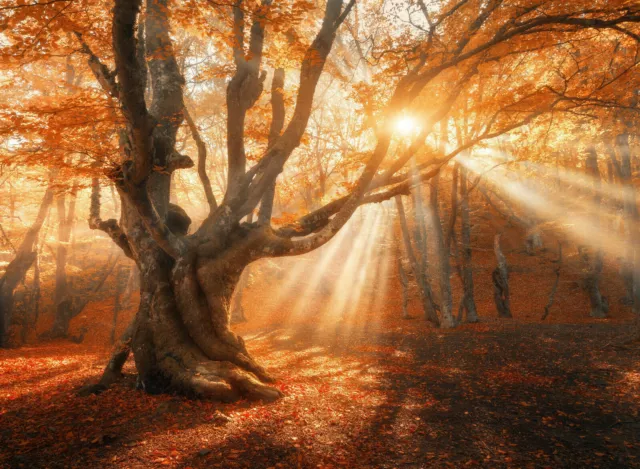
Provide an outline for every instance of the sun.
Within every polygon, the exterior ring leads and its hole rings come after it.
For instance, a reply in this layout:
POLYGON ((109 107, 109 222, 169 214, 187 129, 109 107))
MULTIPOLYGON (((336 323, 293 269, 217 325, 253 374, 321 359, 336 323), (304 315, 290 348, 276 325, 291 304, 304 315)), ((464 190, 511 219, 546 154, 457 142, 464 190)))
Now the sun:
POLYGON ((399 118, 396 122, 395 126, 397 131, 403 136, 407 136, 417 131, 418 127, 417 121, 413 117, 405 115, 399 118))

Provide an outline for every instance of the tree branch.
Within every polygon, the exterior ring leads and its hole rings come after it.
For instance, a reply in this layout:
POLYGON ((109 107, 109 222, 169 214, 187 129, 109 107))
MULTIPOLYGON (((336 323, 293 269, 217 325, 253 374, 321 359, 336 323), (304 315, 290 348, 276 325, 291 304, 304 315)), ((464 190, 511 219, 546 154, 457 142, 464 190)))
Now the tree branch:
MULTIPOLYGON (((268 146, 273 146, 279 137, 284 125, 285 114, 284 93, 285 72, 283 68, 279 68, 274 71, 274 75, 272 80, 271 95, 272 118, 269 135, 268 146)), ((258 223, 262 225, 269 224, 271 219, 275 192, 276 181, 274 180, 266 190, 261 201, 258 223)))
POLYGON ((140 9, 141 0, 116 0, 113 12, 113 43, 118 81, 120 85, 120 96, 123 113, 129 125, 130 141, 133 151, 133 161, 129 173, 124 175, 136 185, 141 184, 148 176, 153 166, 153 146, 152 133, 155 127, 155 122, 148 112, 144 99, 145 83, 146 79, 138 61, 135 33, 136 20, 140 9))
POLYGON ((88 64, 97 81, 108 95, 114 98, 119 98, 119 93, 118 86, 115 79, 116 73, 109 70, 109 69, 95 54, 89 46, 84 40, 81 33, 77 31, 73 31, 74 34, 81 44, 81 51, 89 57, 88 64))
POLYGON ((261 199, 265 191, 281 172, 284 165, 295 148, 299 146, 307 126, 311 114, 314 96, 317 85, 334 42, 342 11, 343 0, 328 0, 325 9, 325 15, 320 29, 311 45, 307 48, 302 64, 300 74, 300 84, 293 115, 290 121, 282 135, 255 166, 246 174, 242 184, 242 192, 246 189, 247 196, 235 199, 229 198, 228 203, 240 218, 251 212, 261 199))
POLYGON ((201 138, 199 131, 187 108, 185 107, 183 113, 190 129, 193 138, 196 144, 198 153, 198 163, 197 167, 198 171, 198 175, 201 181, 209 208, 210 213, 214 211, 217 207, 217 203, 214 195, 209 177, 207 173, 206 166, 207 151, 205 142, 201 138))
POLYGON ((245 17, 242 7, 242 0, 238 0, 233 9, 233 32, 234 36, 233 53, 236 70, 227 87, 227 137, 228 179, 225 200, 241 195, 241 188, 246 169, 245 136, 245 122, 247 111, 253 107, 263 91, 263 83, 267 75, 260 72, 264 41, 264 15, 270 2, 263 1, 262 5, 253 16, 249 42, 249 57, 245 59, 244 48, 244 37, 245 17))
POLYGON ((111 219, 104 221, 100 217, 101 205, 101 199, 99 179, 95 176, 92 180, 92 187, 90 205, 90 214, 88 222, 90 228, 100 230, 106 233, 122 250, 127 257, 133 259, 133 254, 126 235, 115 219, 111 219))

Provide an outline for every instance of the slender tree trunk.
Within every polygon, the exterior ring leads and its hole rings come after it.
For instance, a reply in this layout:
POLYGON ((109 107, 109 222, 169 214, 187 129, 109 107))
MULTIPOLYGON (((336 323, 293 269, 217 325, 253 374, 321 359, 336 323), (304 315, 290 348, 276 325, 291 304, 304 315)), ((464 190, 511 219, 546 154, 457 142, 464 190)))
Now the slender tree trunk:
POLYGON ((20 246, 17 250, 15 258, 9 263, 4 274, 0 280, 0 347, 6 347, 10 345, 9 340, 9 330, 12 318, 13 302, 13 292, 16 287, 24 278, 26 273, 31 266, 36 256, 33 248, 50 206, 53 200, 53 190, 51 184, 46 191, 41 203, 39 209, 36 219, 28 231, 20 246))
POLYGON ((640 314, 640 275, 638 275, 639 265, 636 261, 637 253, 640 249, 639 245, 640 233, 638 227, 639 216, 636 199, 635 188, 632 181, 631 162, 631 151, 629 143, 630 136, 628 132, 623 132, 617 136, 616 141, 620 156, 620 164, 619 173, 623 190, 623 212, 627 252, 623 264, 622 273, 627 292, 626 302, 633 305, 635 314, 640 314))
POLYGON ((72 315, 72 299, 66 271, 73 221, 75 217, 75 210, 77 190, 77 185, 71 192, 67 214, 66 199, 65 194, 59 194, 56 201, 58 216, 58 244, 56 258, 56 282, 54 298, 55 306, 55 318, 50 337, 55 339, 68 336, 69 323, 72 315))
POLYGON ((21 340, 22 344, 26 343, 29 335, 29 331, 36 331, 37 322, 39 317, 40 301, 41 292, 40 285, 40 256, 37 244, 34 249, 35 255, 33 264, 34 268, 32 289, 29 304, 25 313, 25 319, 23 325, 21 340), (30 308, 32 312, 28 312, 30 308))
POLYGON ((396 251, 396 256, 399 279, 401 284, 402 292, 402 315, 403 319, 409 319, 410 317, 408 311, 409 288, 408 277, 403 265, 402 260, 402 255, 399 246, 397 246, 396 251))
POLYGON ((506 318, 512 318, 510 307, 509 276, 509 271, 506 259, 502 251, 500 244, 501 235, 497 234, 494 239, 494 250, 497 261, 497 266, 492 275, 494 290, 494 298, 499 317, 506 318))
POLYGON ((558 258, 557 262, 558 264, 555 270, 555 280, 551 292, 550 292, 547 304, 544 309, 544 312, 540 320, 545 320, 548 316, 550 312, 551 307, 553 306, 559 283, 563 258, 563 252, 562 254, 563 247, 561 242, 559 240, 558 245, 558 258))
MULTIPOLYGON (((591 307, 590 316, 596 318, 603 318, 607 317, 608 305, 606 298, 601 294, 600 287, 600 283, 603 267, 603 254, 601 246, 594 247, 589 247, 583 250, 583 257, 587 265, 588 271, 585 280, 585 287, 589 296, 591 307)), ((601 202, 600 188, 601 180, 596 149, 592 146, 587 149, 586 168, 593 181, 593 210, 592 219, 594 226, 594 230, 600 230, 600 213, 599 213, 601 202)))
POLYGON ((458 212, 458 184, 461 177, 461 172, 460 165, 456 162, 452 174, 451 197, 451 211, 445 237, 445 245, 450 251, 452 244, 455 234, 455 229, 458 212))
POLYGON ((474 323, 478 321, 477 311, 475 301, 472 260, 471 237, 471 226, 469 212, 468 173, 463 166, 460 171, 461 209, 461 226, 462 260, 463 299, 462 303, 466 313, 466 322, 474 323))
MULTIPOLYGON (((428 241, 426 221, 426 214, 422 194, 422 186, 416 177, 414 189, 411 194, 413 207, 414 223, 414 234, 415 244, 418 255, 418 265, 420 270, 419 274, 421 278, 429 280, 428 247, 428 241)), ((433 300, 433 296, 431 292, 430 281, 429 282, 429 299, 433 310, 439 309, 433 300)))
POLYGON ((429 279, 425 271, 422 270, 420 266, 411 242, 410 232, 408 226, 401 197, 396 195, 395 200, 400 222, 405 249, 408 258, 418 286, 424 311, 425 319, 430 322, 436 327, 440 327, 440 320, 434 305, 433 296, 429 279))
POLYGON ((438 204, 439 175, 437 175, 431 180, 430 187, 430 211, 431 225, 438 263, 440 293, 441 327, 446 328, 451 328, 456 326, 452 308, 452 295, 450 279, 450 270, 449 253, 445 245, 438 204))

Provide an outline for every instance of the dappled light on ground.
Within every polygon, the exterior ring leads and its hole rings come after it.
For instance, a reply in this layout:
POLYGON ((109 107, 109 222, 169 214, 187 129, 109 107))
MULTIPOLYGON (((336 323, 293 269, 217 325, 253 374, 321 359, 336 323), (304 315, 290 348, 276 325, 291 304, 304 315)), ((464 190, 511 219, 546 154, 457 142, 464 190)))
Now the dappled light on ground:
POLYGON ((278 377, 277 386, 286 396, 272 405, 241 403, 226 405, 169 396, 151 396, 136 390, 132 364, 127 366, 128 379, 100 395, 81 399, 72 393, 80 385, 99 376, 107 349, 56 343, 26 350, 0 352, 0 418, 4 423, 0 431, 3 448, 11 441, 13 450, 2 453, 0 464, 15 467, 40 467, 55 459, 57 467, 241 467, 245 468, 292 467, 312 468, 363 467, 506 467, 634 467, 640 448, 637 438, 639 406, 637 402, 639 351, 620 353, 606 345, 620 330, 608 326, 594 334, 594 326, 506 326, 483 324, 448 333, 421 330, 419 323, 410 321, 403 332, 351 330, 346 334, 318 335, 307 324, 245 334, 249 349, 278 377), (10 370, 19 370, 23 379, 18 382, 10 370))

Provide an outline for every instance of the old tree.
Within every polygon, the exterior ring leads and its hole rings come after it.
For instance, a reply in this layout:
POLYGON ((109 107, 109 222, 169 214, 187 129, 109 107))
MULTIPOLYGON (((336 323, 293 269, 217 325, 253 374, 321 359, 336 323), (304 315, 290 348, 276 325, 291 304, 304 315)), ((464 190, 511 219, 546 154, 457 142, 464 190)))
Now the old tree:
MULTIPOLYGON (((261 258, 298 255, 316 249, 331 240, 361 205, 409 194, 412 188, 436 176, 449 161, 474 145, 556 114, 629 104, 631 97, 616 92, 618 83, 631 81, 629 67, 618 67, 617 73, 584 62, 584 56, 605 48, 636 65, 640 8, 636 1, 480 0, 389 2, 281 2, 239 0, 227 4, 181 0, 119 0, 108 2, 55 0, 3 6, 3 60, 16 76, 67 55, 81 59, 92 84, 69 99, 102 100, 100 115, 87 124, 79 118, 55 131, 50 108, 9 111, 10 128, 2 130, 31 164, 55 142, 83 138, 84 151, 69 144, 51 165, 66 163, 67 170, 81 167, 92 176, 90 227, 106 232, 139 269, 141 294, 137 316, 121 339, 99 383, 87 391, 100 391, 117 379, 128 356, 133 353, 141 387, 151 393, 173 391, 228 401, 240 398, 274 400, 281 392, 268 384, 273 378, 252 358, 242 339, 230 330, 228 305, 245 266, 261 258), (349 65, 368 69, 352 86, 370 140, 361 148, 343 150, 342 158, 355 158, 357 170, 332 201, 290 223, 274 224, 271 219, 277 184, 289 183, 285 169, 304 140, 314 112, 323 105, 324 96, 317 97, 322 81, 339 75, 349 85, 349 65), (193 24, 202 32, 223 31, 205 47, 204 58, 213 61, 225 77, 226 103, 214 103, 224 109, 226 124, 226 185, 223 197, 216 199, 207 170, 207 146, 186 106, 184 62, 190 48, 170 32, 193 24), (198 228, 190 231, 191 217, 170 199, 173 172, 196 165, 210 211, 198 228), (481 103, 475 110, 475 134, 447 142, 446 120, 472 98, 481 103), (258 156, 247 154, 249 114, 268 95, 266 144, 258 156), (121 200, 121 219, 101 219, 100 185, 114 184, 121 200), (407 141, 394 138, 394 120, 408 110, 421 117, 421 129, 407 141), (186 128, 197 144, 197 162, 180 152, 176 136, 186 128), (104 151, 85 149, 96 143, 117 148, 116 157, 104 158, 104 151), (37 135, 37 148, 15 144, 37 135), (47 115, 45 131, 35 124, 47 115), (494 88, 483 92, 481 83, 491 83, 494 88), (348 50, 355 60, 340 60, 348 50), (74 136, 60 135, 75 127, 74 136)), ((433 318, 444 328, 455 324, 450 307, 442 307, 441 318, 433 318)), ((66 104, 65 113, 84 117, 80 102, 66 104)))

